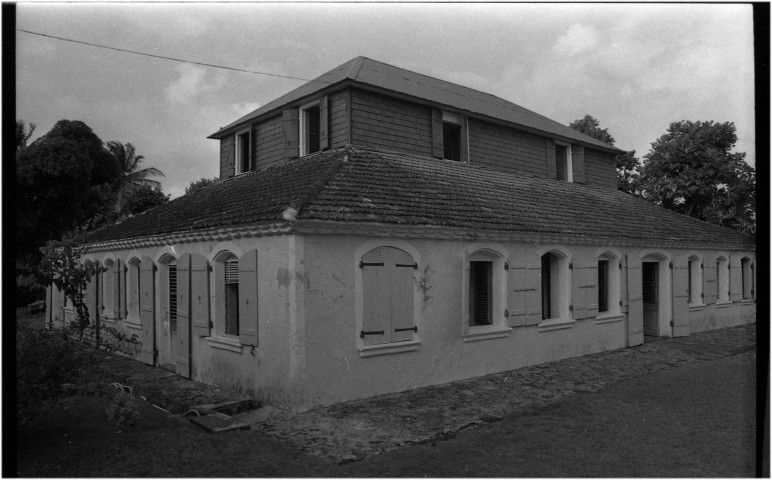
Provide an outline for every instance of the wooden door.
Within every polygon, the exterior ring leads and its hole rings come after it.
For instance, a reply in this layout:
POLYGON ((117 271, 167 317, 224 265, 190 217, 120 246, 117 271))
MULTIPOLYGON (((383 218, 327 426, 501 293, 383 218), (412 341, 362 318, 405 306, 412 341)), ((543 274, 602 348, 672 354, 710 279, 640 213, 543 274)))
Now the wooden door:
POLYGON ((643 313, 644 335, 648 335, 659 336, 659 302, 658 279, 658 263, 654 262, 644 262, 642 265, 642 283, 643 305, 643 313))

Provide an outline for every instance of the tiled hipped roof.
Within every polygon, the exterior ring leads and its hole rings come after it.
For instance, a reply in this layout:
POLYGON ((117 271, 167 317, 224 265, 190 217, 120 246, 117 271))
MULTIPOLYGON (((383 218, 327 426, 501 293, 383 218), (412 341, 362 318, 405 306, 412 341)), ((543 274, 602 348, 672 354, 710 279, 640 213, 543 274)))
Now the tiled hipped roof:
POLYGON ((89 243, 221 227, 282 221, 286 208, 296 209, 296 220, 440 226, 500 232, 527 232, 576 236, 580 238, 602 237, 667 243, 676 242, 690 248, 755 249, 754 237, 680 215, 618 191, 486 169, 480 166, 388 151, 348 147, 297 159, 282 165, 238 176, 173 201, 118 224, 92 233, 87 239, 89 243))

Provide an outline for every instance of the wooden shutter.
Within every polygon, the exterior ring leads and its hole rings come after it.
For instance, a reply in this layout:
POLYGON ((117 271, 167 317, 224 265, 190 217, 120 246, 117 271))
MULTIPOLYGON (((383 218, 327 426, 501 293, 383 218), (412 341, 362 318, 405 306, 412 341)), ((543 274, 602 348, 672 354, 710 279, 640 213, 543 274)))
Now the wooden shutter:
POLYGON ((688 336, 690 328, 689 319, 689 281, 688 266, 686 262, 682 260, 677 260, 673 261, 672 280, 673 310, 673 337, 688 336))
POLYGON ((184 254, 177 261, 177 326, 175 340, 176 344, 175 357, 177 374, 189 378, 191 374, 190 355, 190 310, 191 306, 190 295, 190 278, 191 258, 191 254, 184 254))
POLYGON ((469 130, 468 132, 469 124, 468 119, 465 115, 463 118, 462 116, 461 141, 461 155, 460 162, 470 162, 469 151, 469 130))
POLYGON ((389 284, 389 301, 391 337, 391 342, 408 341, 413 339, 415 325, 413 316, 415 271, 413 258, 404 251, 394 248, 388 248, 389 284))
POLYGON ((586 183, 585 168, 585 161, 584 146, 573 145, 571 146, 572 164, 572 174, 573 182, 582 184, 586 183))
POLYGON ((598 290, 599 286, 597 261, 593 264, 585 266, 584 271, 584 287, 582 288, 584 296, 585 314, 584 318, 595 318, 598 314, 598 290))
POLYGON ((584 265, 575 263, 572 274, 572 290, 573 296, 572 300, 573 308, 573 316, 576 320, 597 316, 597 301, 592 299, 597 297, 597 289, 596 285, 597 279, 597 267, 584 265))
POLYGON ((509 319, 508 323, 510 327, 517 327, 526 325, 527 321, 527 295, 529 288, 527 280, 527 275, 528 269, 525 263, 510 262, 508 277, 508 285, 510 289, 508 304, 509 319))
POLYGON ((144 256, 141 261, 140 268, 140 314, 141 332, 140 337, 141 345, 141 349, 138 360, 151 365, 155 364, 155 304, 154 263, 150 257, 144 256))
POLYGON ((492 322, 492 261, 470 261, 470 326, 479 325, 490 325, 492 322))
POLYGON ((284 157, 288 159, 297 158, 299 154, 299 110, 295 107, 294 109, 283 110, 282 127, 284 138, 284 157))
POLYGON ((628 287, 627 276, 628 278, 627 266, 625 263, 623 258, 620 258, 619 263, 617 267, 620 270, 619 274, 620 282, 620 298, 619 303, 622 313, 628 313, 628 287))
POLYGON ((387 247, 381 247, 370 251, 362 257, 363 318, 361 335, 365 345, 373 345, 389 343, 391 338, 390 313, 390 302, 388 293, 390 286, 388 267, 389 257, 387 247))
POLYGON ((642 265, 639 259, 632 259, 628 258, 627 273, 628 300, 628 346, 633 346, 643 344, 643 307, 642 274, 642 265))
POLYGON ((320 150, 325 150, 329 148, 329 106, 328 96, 325 96, 320 99, 319 107, 320 117, 320 150))
POLYGON ((528 261, 526 276, 526 300, 527 316, 526 325, 536 325, 542 322, 541 276, 541 265, 540 258, 534 263, 528 261))
POLYGON ((239 338, 242 345, 258 346, 258 277, 257 260, 258 262, 257 250, 253 249, 244 254, 238 261, 239 283, 238 291, 239 293, 239 338))
POLYGON ((716 303, 718 293, 717 290, 717 268, 716 263, 703 263, 704 293, 704 302, 706 305, 716 303))
POLYGON ((546 157, 547 177, 553 179, 557 179, 557 170, 556 149, 554 140, 550 139, 546 139, 546 157))
POLYGON ((209 336, 210 332, 209 283, 209 265, 206 258, 198 254, 192 254, 191 257, 191 314, 192 333, 196 336, 209 336))
MULTIPOLYGON (((129 270, 126 276, 127 282, 126 288, 129 290, 129 298, 127 303, 127 313, 131 308, 134 308, 134 314, 139 316, 141 307, 140 302, 141 268, 139 263, 130 263, 128 266, 129 270)), ((129 316, 128 312, 127 317, 129 316)))
POLYGON ((432 109, 432 155, 437 158, 444 159, 444 148, 443 131, 442 112, 438 109, 432 109))
POLYGON ((733 302, 738 302, 742 300, 742 277, 741 266, 738 262, 729 260, 730 264, 728 279, 729 277, 729 284, 730 300, 733 302))
POLYGON ((110 294, 113 300, 112 311, 111 313, 114 318, 120 318, 121 307, 121 278, 122 274, 121 261, 116 259, 113 263, 112 272, 113 278, 112 291, 110 294))
POLYGON ((118 295, 118 300, 116 303, 116 317, 120 319, 125 319, 127 316, 126 293, 126 266, 124 262, 120 260, 116 260, 115 264, 117 268, 118 276, 118 282, 116 288, 118 295))

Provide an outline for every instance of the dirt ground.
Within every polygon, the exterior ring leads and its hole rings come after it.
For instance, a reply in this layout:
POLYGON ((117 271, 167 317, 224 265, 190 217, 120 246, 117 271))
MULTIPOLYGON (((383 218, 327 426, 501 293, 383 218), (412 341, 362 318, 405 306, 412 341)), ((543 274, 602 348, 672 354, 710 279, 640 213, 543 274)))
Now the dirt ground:
POLYGON ((342 466, 324 458, 307 455, 256 430, 209 434, 193 427, 184 419, 174 418, 140 401, 140 423, 130 427, 117 426, 105 419, 106 397, 95 396, 70 398, 53 411, 17 431, 17 468, 5 464, 4 475, 72 477, 256 477, 277 476, 302 477, 587 477, 754 477, 756 420, 756 355, 754 351, 712 361, 676 368, 621 382, 597 392, 578 394, 559 403, 506 416, 502 421, 462 431, 451 438, 407 446, 342 466))

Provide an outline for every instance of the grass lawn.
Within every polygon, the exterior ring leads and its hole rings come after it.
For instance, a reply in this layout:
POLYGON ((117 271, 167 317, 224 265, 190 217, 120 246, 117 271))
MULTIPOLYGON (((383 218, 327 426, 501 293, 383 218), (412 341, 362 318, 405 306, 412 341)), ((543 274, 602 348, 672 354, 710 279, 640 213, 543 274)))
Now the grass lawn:
POLYGON ((273 476, 312 477, 330 476, 341 477, 584 477, 747 477, 755 475, 755 394, 756 356, 754 352, 660 372, 613 385, 599 392, 578 394, 552 406, 509 414, 503 421, 460 432, 454 437, 423 444, 407 446, 345 465, 305 454, 255 430, 210 434, 139 400, 140 418, 135 426, 119 426, 107 420, 105 413, 110 396, 67 397, 53 410, 36 418, 33 423, 17 428, 17 469, 3 472, 28 477, 266 477, 273 476))

